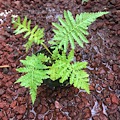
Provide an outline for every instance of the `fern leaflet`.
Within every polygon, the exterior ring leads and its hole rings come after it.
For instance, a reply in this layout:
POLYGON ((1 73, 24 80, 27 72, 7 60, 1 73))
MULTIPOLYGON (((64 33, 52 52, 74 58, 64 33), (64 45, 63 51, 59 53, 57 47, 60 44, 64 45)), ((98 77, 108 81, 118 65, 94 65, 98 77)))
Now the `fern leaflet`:
POLYGON ((26 16, 25 17, 23 21, 24 22, 21 22, 21 18, 18 16, 17 20, 15 21, 13 17, 12 20, 13 25, 14 23, 14 28, 15 28, 17 29, 13 32, 16 34, 19 34, 25 32, 24 38, 30 37, 28 38, 28 42, 25 44, 26 50, 27 52, 28 50, 32 45, 34 43, 38 45, 43 43, 45 41, 43 40, 44 34, 44 29, 42 29, 38 28, 37 24, 33 29, 30 28, 31 22, 31 20, 28 20, 26 16))
POLYGON ((89 75, 87 74, 88 73, 83 70, 81 70, 87 67, 86 64, 87 66, 87 62, 77 62, 73 64, 72 63, 71 68, 70 83, 71 84, 75 85, 73 86, 75 87, 84 89, 87 93, 90 93, 89 88, 89 78, 88 80, 89 75))
POLYGON ((18 68, 17 71, 22 73, 26 73, 25 75, 19 78, 16 82, 16 83, 20 82, 22 84, 20 85, 26 87, 30 89, 31 98, 32 100, 32 102, 33 104, 36 98, 37 90, 37 86, 41 85, 42 82, 43 84, 43 80, 48 78, 47 71, 47 66, 43 64, 45 63, 43 62, 46 62, 50 59, 45 56, 43 55, 45 54, 38 54, 40 55, 35 56, 37 55, 27 56, 25 60, 21 60, 21 62, 25 67, 18 68))
POLYGON ((88 34, 87 30, 89 25, 93 22, 99 17, 103 15, 109 13, 107 12, 88 13, 81 13, 80 15, 76 15, 76 16, 75 20, 74 17, 73 17, 71 12, 69 11, 64 11, 64 16, 65 20, 64 20, 61 18, 58 19, 60 23, 61 24, 53 23, 53 26, 57 29, 53 29, 53 31, 55 34, 52 41, 48 42, 54 46, 59 48, 60 49, 64 49, 64 52, 66 52, 68 47, 68 43, 70 43, 73 50, 74 48, 75 50, 75 45, 74 41, 76 41, 79 45, 79 46, 83 47, 83 44, 84 42, 87 43, 89 42, 85 36, 85 35, 89 35, 88 34))

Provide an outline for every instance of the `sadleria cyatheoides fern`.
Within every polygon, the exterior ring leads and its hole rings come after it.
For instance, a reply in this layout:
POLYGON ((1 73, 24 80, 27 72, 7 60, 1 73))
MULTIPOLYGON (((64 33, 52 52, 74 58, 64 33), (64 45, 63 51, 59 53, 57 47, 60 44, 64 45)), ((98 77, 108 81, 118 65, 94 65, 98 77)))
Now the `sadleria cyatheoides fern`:
POLYGON ((56 47, 54 48, 64 49, 64 52, 66 52, 68 47, 68 43, 70 42, 72 49, 75 49, 75 45, 74 41, 76 41, 79 45, 79 46, 83 47, 83 44, 84 42, 87 43, 89 42, 85 36, 89 34, 87 30, 88 30, 88 26, 90 26, 90 24, 94 22, 97 18, 105 14, 108 14, 108 12, 104 12, 90 13, 84 12, 86 13, 82 13, 79 15, 78 13, 75 18, 75 20, 71 12, 69 11, 64 11, 64 16, 65 20, 59 17, 58 19, 60 23, 61 24, 55 23, 53 23, 53 26, 57 29, 53 29, 53 31, 55 34, 52 41, 50 41, 50 44, 54 46, 56 47))
POLYGON ((45 56, 43 55, 45 54, 38 54, 37 56, 33 54, 32 56, 27 56, 25 60, 20 60, 21 62, 24 66, 25 67, 18 68, 17 71, 23 73, 25 73, 25 75, 24 75, 17 80, 16 83, 20 82, 22 84, 20 85, 30 89, 31 98, 32 100, 32 102, 33 104, 36 98, 37 90, 37 86, 40 86, 44 79, 46 79, 50 76, 47 75, 47 66, 43 64, 46 62, 48 62, 49 58, 45 56))
POLYGON ((28 36, 28 41, 25 45, 26 49, 27 52, 30 47, 31 49, 32 44, 35 43, 38 45, 43 43, 45 41, 43 40, 44 34, 44 29, 42 29, 38 28, 37 24, 32 30, 30 26, 31 24, 31 20, 28 20, 26 16, 25 17, 22 23, 21 21, 21 17, 20 19, 19 15, 17 19, 16 22, 14 18, 12 18, 12 23, 14 24, 14 28, 15 28, 17 29, 13 32, 16 34, 19 34, 25 32, 24 38, 27 38, 28 36))
POLYGON ((63 52, 61 56, 58 52, 57 57, 53 54, 52 58, 53 56, 53 59, 57 59, 54 61, 56 62, 51 65, 53 66, 50 66, 48 73, 50 75, 50 79, 54 81, 55 80, 59 79, 59 82, 62 83, 69 79, 71 85, 73 84, 74 87, 81 88, 85 90, 86 90, 87 93, 89 93, 89 82, 88 84, 89 80, 88 77, 89 75, 82 69, 86 68, 87 62, 78 62, 70 63, 73 62, 74 55, 74 51, 73 50, 69 53, 68 58, 65 54, 65 52, 64 54, 63 52))
POLYGON ((43 54, 34 55, 30 56, 27 56, 25 60, 21 60, 21 62, 24 66, 25 67, 18 68, 17 71, 25 74, 15 82, 17 83, 21 82, 20 83, 22 87, 23 86, 30 89, 31 98, 33 104, 35 100, 37 95, 37 87, 41 85, 45 79, 49 78, 54 81, 58 79, 60 83, 66 82, 64 81, 69 80, 69 83, 75 87, 84 89, 88 94, 89 92, 89 75, 85 71, 86 65, 87 67, 87 62, 83 61, 84 62, 76 62, 75 63, 74 58, 75 40, 82 48, 84 43, 88 43, 88 40, 86 39, 86 35, 88 35, 88 26, 93 22, 99 17, 103 15, 109 13, 107 12, 87 13, 81 13, 80 15, 76 15, 75 19, 70 11, 64 11, 64 15, 65 21, 61 18, 59 18, 59 20, 60 24, 54 23, 53 24, 56 29, 53 29, 53 30, 55 34, 52 41, 50 41, 51 47, 54 47, 53 54, 44 43, 43 36, 44 38, 44 29, 40 29, 37 25, 32 29, 31 28, 31 21, 26 18, 28 17, 25 17, 22 23, 20 17, 18 17, 16 21, 13 17, 12 22, 13 23, 16 30, 13 32, 16 34, 25 33, 24 38, 28 38, 28 42, 25 44, 26 50, 26 51, 31 47, 33 43, 40 44, 42 44, 45 49, 49 52, 51 56, 49 57, 48 57, 43 54), (72 50, 70 51, 68 55, 67 54, 68 45, 70 42, 72 50), (62 53, 61 55, 59 52, 60 50, 62 53))

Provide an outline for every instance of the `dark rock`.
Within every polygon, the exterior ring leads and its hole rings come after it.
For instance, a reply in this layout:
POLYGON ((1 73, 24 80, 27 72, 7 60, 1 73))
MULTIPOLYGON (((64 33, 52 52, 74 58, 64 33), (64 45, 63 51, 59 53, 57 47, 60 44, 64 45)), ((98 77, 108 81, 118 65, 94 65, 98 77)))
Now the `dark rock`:
POLYGON ((86 119, 91 117, 91 110, 89 108, 85 108, 83 111, 84 115, 85 120, 86 119))
POLYGON ((112 73, 108 73, 108 79, 110 80, 114 80, 114 74, 112 73))
POLYGON ((38 118, 37 116, 38 120, 42 120, 44 116, 44 114, 38 114, 38 118))
POLYGON ((80 102, 80 104, 79 102, 77 106, 80 110, 83 109, 85 104, 83 102, 80 102))
POLYGON ((23 116, 21 115, 17 115, 17 120, 21 120, 23 116))
POLYGON ((20 114, 25 114, 26 110, 26 106, 24 105, 20 105, 22 106, 17 106, 13 109, 20 114))
POLYGON ((1 88, 0 89, 0 95, 3 95, 5 92, 5 90, 1 88))
POLYGON ((13 101, 10 105, 10 107, 14 109, 14 108, 17 104, 17 101, 13 101))
POLYGON ((48 110, 48 109, 45 105, 43 106, 42 104, 41 112, 39 113, 43 114, 47 112, 48 110))
POLYGON ((3 118, 4 116, 4 114, 1 110, 0 112, 0 118, 3 118))
POLYGON ((20 1, 16 1, 14 2, 19 9, 21 5, 20 2, 20 1))
POLYGON ((103 0, 105 1, 102 0, 102 4, 105 5, 107 4, 109 0, 103 0))
POLYGON ((77 96, 75 99, 75 100, 77 103, 81 101, 81 98, 77 96))
POLYGON ((29 117, 30 119, 34 119, 35 116, 34 113, 30 112, 29 117))
POLYGON ((93 118, 93 120, 101 120, 99 116, 97 115, 96 114, 93 118))
POLYGON ((101 74, 105 74, 106 72, 102 66, 100 69, 99 67, 98 73, 101 74))
POLYGON ((106 104, 111 105, 111 100, 108 96, 108 98, 106 98, 106 104))
POLYGON ((115 95, 117 94, 113 94, 111 93, 110 95, 112 103, 115 104, 113 103, 118 104, 119 104, 119 100, 117 96, 115 95))
POLYGON ((108 117, 104 114, 100 114, 100 119, 103 120, 108 120, 108 117))
POLYGON ((2 79, 4 77, 2 73, 0 71, 0 79, 2 79))
POLYGON ((3 73, 6 74, 10 71, 9 70, 8 68, 3 68, 3 73))
POLYGON ((26 92, 26 88, 22 87, 23 88, 19 88, 17 92, 17 93, 21 95, 25 93, 26 92))
POLYGON ((4 86, 3 85, 2 81, 0 79, 0 87, 4 86))
POLYGON ((62 108, 62 105, 57 101, 55 101, 55 107, 58 109, 62 108))
POLYGON ((90 90, 93 91, 95 90, 95 86, 91 85, 90 86, 90 90))
POLYGON ((114 5, 116 2, 116 0, 111 0, 110 3, 114 5))
POLYGON ((118 72, 120 69, 118 65, 116 64, 113 65, 113 70, 116 72, 118 72))
POLYGON ((0 108, 4 108, 5 107, 7 103, 5 101, 1 101, 3 102, 0 102, 0 108))

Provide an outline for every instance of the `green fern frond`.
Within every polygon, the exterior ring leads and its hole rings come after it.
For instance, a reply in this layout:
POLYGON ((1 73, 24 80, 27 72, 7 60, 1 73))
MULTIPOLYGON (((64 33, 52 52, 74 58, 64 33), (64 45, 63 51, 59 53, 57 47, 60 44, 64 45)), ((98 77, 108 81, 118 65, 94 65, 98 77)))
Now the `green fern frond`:
POLYGON ((65 20, 64 20, 61 18, 58 19, 60 23, 61 24, 53 23, 52 22, 53 26, 57 29, 53 29, 53 31, 55 34, 52 41, 48 42, 51 44, 54 46, 55 46, 60 49, 64 48, 64 52, 66 52, 68 47, 68 43, 70 43, 73 50, 74 49, 75 49, 74 41, 76 41, 79 45, 79 46, 83 47, 83 43, 87 43, 89 42, 85 36, 89 34, 87 30, 88 30, 88 26, 93 22, 99 17, 105 14, 108 14, 108 12, 104 12, 90 13, 81 13, 80 15, 76 15, 76 18, 74 19, 71 12, 69 11, 64 11, 64 16, 65 20))
POLYGON ((89 75, 87 74, 88 73, 83 70, 83 69, 87 67, 87 62, 77 62, 71 65, 71 73, 70 80, 70 84, 73 84, 74 87, 80 88, 84 89, 87 93, 90 93, 89 88, 89 77, 88 79, 89 75))
POLYGON ((24 18, 23 22, 21 22, 21 18, 18 16, 17 20, 15 21, 13 17, 12 20, 13 25, 14 23, 14 28, 15 28, 17 29, 13 32, 16 34, 24 33, 25 32, 24 38, 27 38, 28 36, 28 41, 25 45, 26 49, 27 52, 28 50, 32 45, 34 43, 38 45, 43 43, 45 41, 43 40, 44 34, 44 29, 42 29, 38 28, 37 24, 32 30, 30 26, 31 25, 31 21, 30 19, 29 21, 27 17, 24 18))
POLYGON ((54 81, 55 80, 59 79, 60 83, 62 83, 69 79, 70 79, 70 84, 73 84, 74 87, 81 88, 85 90, 89 93, 89 86, 88 82, 89 82, 88 76, 90 76, 82 69, 86 68, 87 62, 77 62, 72 64, 71 62, 73 62, 74 55, 74 51, 73 50, 69 53, 68 58, 65 53, 62 53, 62 55, 58 54, 58 57, 55 57, 58 59, 56 59, 54 64, 52 64, 52 65, 49 69, 48 74, 50 75, 50 79, 54 81))
POLYGON ((25 60, 21 60, 21 62, 25 67, 18 68, 17 71, 23 73, 25 73, 25 75, 19 78, 15 83, 21 82, 20 83, 20 85, 26 87, 30 89, 31 98, 32 100, 32 102, 33 104, 36 98, 37 90, 37 86, 40 86, 43 82, 43 80, 48 78, 49 76, 47 74, 47 67, 44 63, 48 61, 50 59, 45 56, 43 55, 45 54, 38 54, 40 55, 35 56, 37 55, 27 56, 25 60))

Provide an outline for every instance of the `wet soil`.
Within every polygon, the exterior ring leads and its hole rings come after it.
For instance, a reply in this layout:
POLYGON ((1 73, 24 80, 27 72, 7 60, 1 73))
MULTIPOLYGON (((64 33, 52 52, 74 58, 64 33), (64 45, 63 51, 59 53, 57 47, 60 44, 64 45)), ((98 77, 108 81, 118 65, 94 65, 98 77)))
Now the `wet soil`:
POLYGON ((89 2, 81 5, 81 0, 21 0, 0 0, 0 65, 9 65, 9 67, 0 68, 0 120, 119 120, 120 118, 120 0, 89 0, 89 2), (45 85, 39 87, 36 101, 34 105, 32 105, 28 89, 22 87, 18 84, 13 84, 21 75, 16 72, 16 68, 21 67, 20 59, 24 59, 28 55, 35 53, 41 49, 41 46, 34 45, 28 53, 25 53, 24 43, 26 43, 26 39, 23 39, 22 35, 13 35, 13 28, 11 22, 11 15, 18 15, 22 17, 27 16, 32 20, 32 24, 33 26, 37 24, 41 27, 45 27, 45 42, 51 39, 53 35, 51 22, 57 22, 58 16, 63 16, 63 10, 70 10, 74 16, 82 12, 90 12, 105 11, 109 11, 110 13, 96 20, 89 28, 90 35, 88 37, 90 43, 86 45, 83 50, 78 46, 76 47, 75 54, 77 61, 81 61, 86 60, 89 64, 87 70, 90 76, 90 89, 91 93, 89 94, 82 90, 74 88, 73 86, 61 87, 55 88, 57 89, 52 89, 45 85))

